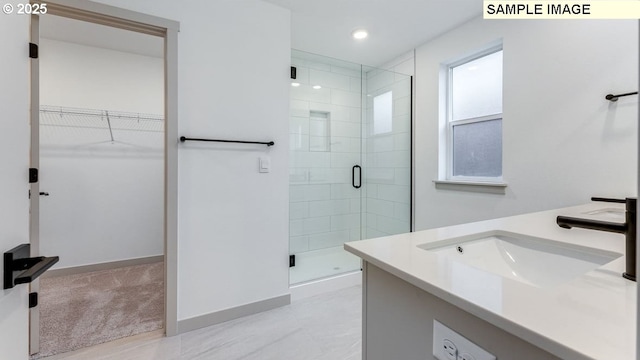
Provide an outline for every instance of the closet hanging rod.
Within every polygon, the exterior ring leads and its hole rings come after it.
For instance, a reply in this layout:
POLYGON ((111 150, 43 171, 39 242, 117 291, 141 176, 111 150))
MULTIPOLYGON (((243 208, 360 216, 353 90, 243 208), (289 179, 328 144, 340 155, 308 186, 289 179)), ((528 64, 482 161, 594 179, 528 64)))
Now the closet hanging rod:
POLYGON ((616 101, 621 97, 633 95, 634 95, 638 94, 637 90, 636 92, 632 92, 621 94, 615 95, 611 94, 607 94, 604 99, 614 102, 616 101))
POLYGON ((258 144, 270 146, 276 145, 273 141, 265 142, 252 141, 232 140, 212 139, 192 138, 188 138, 184 136, 182 136, 179 138, 181 142, 190 141, 195 141, 216 142, 235 143, 254 144, 258 144))

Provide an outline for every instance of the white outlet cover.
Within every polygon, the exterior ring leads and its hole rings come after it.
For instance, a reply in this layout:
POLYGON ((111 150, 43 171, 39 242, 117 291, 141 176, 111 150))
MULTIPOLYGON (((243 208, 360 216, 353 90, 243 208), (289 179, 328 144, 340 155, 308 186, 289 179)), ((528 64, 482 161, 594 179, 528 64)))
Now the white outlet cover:
POLYGON ((452 344, 456 351, 457 360, 497 360, 496 357, 456 332, 434 319, 433 328, 433 356, 439 360, 450 360, 451 358, 445 349, 451 346, 445 347, 445 344, 452 344))

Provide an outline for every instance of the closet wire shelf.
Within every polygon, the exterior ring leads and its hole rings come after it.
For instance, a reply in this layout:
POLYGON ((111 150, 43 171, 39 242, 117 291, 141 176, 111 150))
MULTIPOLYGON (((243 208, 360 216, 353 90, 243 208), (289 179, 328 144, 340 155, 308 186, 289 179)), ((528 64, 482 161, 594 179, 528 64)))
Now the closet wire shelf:
POLYGON ((97 131, 104 134, 105 137, 112 142, 116 140, 116 133, 120 131, 133 132, 141 132, 164 133, 164 119, 162 115, 126 112, 119 111, 53 106, 43 104, 40 108, 40 113, 39 126, 44 127, 66 128, 70 131, 76 131, 80 133, 82 131, 97 131))

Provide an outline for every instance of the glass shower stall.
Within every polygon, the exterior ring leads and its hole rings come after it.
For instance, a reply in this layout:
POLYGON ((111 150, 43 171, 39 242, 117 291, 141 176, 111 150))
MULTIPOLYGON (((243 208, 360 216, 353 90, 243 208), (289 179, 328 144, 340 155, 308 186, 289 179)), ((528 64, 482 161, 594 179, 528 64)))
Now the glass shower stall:
POLYGON ((412 80, 411 76, 299 51, 293 50, 290 109, 290 284, 294 285, 359 270, 360 259, 343 250, 344 242, 409 232, 411 228, 411 134, 412 80))

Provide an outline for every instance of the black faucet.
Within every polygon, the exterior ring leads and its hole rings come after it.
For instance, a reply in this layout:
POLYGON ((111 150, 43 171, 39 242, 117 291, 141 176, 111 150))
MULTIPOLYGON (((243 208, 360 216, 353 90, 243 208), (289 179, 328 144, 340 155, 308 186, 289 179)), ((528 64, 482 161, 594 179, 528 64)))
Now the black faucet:
POLYGON ((637 198, 616 199, 600 198, 593 197, 591 201, 598 201, 622 203, 626 203, 625 222, 621 223, 593 220, 562 216, 558 216, 556 222, 560 227, 568 229, 575 227, 596 230, 625 234, 625 266, 625 272, 621 275, 625 278, 636 282, 636 220, 637 198))

